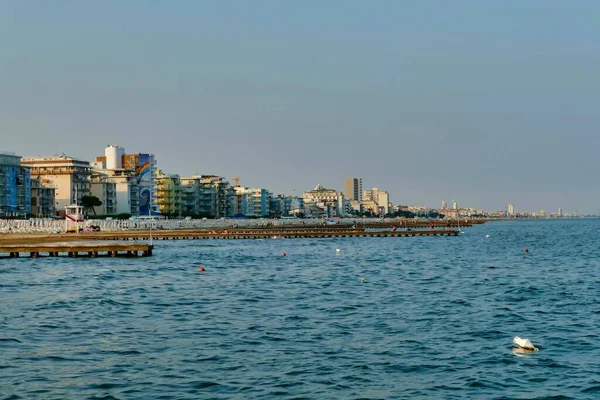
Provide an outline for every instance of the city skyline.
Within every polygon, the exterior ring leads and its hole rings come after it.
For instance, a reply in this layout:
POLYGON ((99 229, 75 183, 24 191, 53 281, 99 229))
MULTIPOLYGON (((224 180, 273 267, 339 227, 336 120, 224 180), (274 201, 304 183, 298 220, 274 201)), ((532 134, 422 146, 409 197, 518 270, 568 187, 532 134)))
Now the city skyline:
POLYGON ((292 6, 273 1, 145 3, 109 1, 98 3, 20 1, 0 4, 0 37, 2 41, 0 92, 0 149, 26 156, 63 153, 91 161, 108 143, 155 155, 163 172, 180 174, 211 173, 281 193, 306 190, 318 184, 343 190, 345 177, 361 176, 365 187, 385 188, 394 203, 421 204, 438 209, 441 199, 488 210, 504 210, 512 202, 516 210, 579 210, 581 214, 597 213, 600 189, 588 181, 600 172, 594 157, 600 138, 595 129, 600 121, 593 105, 600 92, 595 66, 600 63, 600 31, 593 18, 600 5, 589 0, 575 3, 511 1, 492 3, 422 1, 417 3, 385 2, 370 4, 302 3, 292 6))

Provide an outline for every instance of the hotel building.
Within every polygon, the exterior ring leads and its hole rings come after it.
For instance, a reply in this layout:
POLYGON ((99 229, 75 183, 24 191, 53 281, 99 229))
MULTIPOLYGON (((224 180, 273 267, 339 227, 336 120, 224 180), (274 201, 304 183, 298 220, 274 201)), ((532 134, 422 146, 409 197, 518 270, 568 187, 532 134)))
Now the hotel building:
POLYGON ((21 157, 11 152, 0 152, 0 216, 14 216, 26 214, 31 212, 31 201, 30 197, 31 189, 30 170, 26 166, 22 166, 21 157))
POLYGON ((40 188, 54 189, 54 209, 57 214, 63 213, 65 206, 75 204, 81 205, 81 198, 85 195, 89 194, 89 190, 91 167, 90 162, 63 155, 29 157, 25 157, 21 160, 21 164, 29 168, 31 177, 37 181, 36 186, 40 188))

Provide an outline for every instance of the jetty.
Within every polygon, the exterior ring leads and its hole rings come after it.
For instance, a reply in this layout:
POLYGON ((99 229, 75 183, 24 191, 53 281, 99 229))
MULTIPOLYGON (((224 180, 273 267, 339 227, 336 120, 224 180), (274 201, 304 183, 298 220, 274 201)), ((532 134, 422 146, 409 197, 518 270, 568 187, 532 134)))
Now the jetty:
POLYGON ((93 258, 102 256, 113 257, 147 257, 152 255, 153 246, 148 244, 140 243, 119 243, 91 242, 63 242, 55 243, 51 242, 31 244, 24 243, 12 244, 7 244, 0 241, 0 257, 7 257, 16 258, 22 255, 36 258, 45 256, 52 257, 64 256, 69 257, 91 257, 93 258))
POLYGON ((87 240, 148 240, 152 238, 156 240, 180 240, 203 239, 251 239, 294 238, 330 238, 353 237, 401 237, 424 236, 458 236, 460 231, 451 229, 425 230, 349 230, 333 229, 282 230, 276 229, 252 230, 221 229, 219 230, 180 230, 166 231, 162 230, 149 232, 150 231, 131 231, 101 232, 73 234, 75 236, 87 240))

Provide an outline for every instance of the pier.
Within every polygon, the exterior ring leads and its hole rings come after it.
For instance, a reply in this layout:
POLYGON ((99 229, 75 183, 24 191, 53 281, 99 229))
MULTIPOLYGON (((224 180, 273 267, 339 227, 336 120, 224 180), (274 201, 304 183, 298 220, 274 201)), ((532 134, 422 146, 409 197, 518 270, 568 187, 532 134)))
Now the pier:
POLYGON ((179 240, 202 239, 251 239, 294 238, 330 238, 353 237, 402 237, 425 236, 457 236, 460 231, 451 229, 425 230, 374 230, 310 229, 286 230, 272 229, 250 230, 221 229, 219 230, 205 230, 153 231, 151 235, 149 231, 106 232, 94 233, 84 233, 73 235, 82 239, 91 240, 147 240, 151 237, 155 240, 179 240))
POLYGON ((46 256, 51 257, 65 256, 74 258, 79 257, 92 257, 92 258, 104 256, 109 257, 147 257, 152 255, 153 246, 141 243, 106 243, 102 242, 94 243, 52 243, 30 244, 5 244, 0 241, 0 257, 7 257, 16 258, 22 256, 28 256, 34 258, 46 256))

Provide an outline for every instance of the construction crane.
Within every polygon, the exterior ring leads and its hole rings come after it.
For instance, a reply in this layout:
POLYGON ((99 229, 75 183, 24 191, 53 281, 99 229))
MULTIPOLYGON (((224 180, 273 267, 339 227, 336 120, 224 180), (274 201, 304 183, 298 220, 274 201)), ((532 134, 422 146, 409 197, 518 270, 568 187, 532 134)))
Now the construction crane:
POLYGON ((232 179, 235 183, 235 185, 236 187, 240 185, 239 184, 240 178, 236 176, 237 177, 233 177, 232 179))

